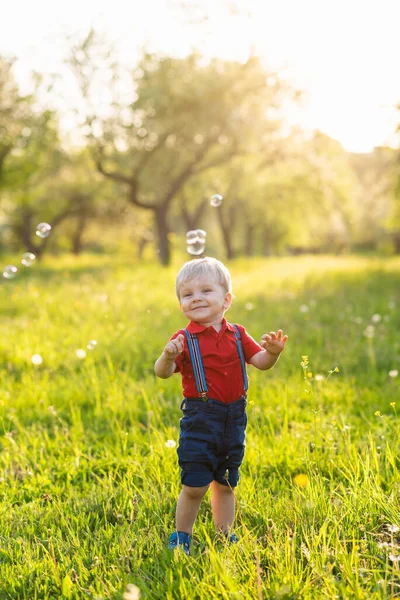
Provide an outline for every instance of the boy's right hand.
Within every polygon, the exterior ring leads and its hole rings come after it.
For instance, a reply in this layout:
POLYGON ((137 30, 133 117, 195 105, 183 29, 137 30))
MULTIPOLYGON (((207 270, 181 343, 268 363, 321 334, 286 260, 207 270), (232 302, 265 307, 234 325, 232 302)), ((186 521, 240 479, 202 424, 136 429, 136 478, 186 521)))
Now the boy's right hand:
POLYGON ((168 359, 173 361, 177 356, 183 352, 184 348, 184 334, 179 334, 176 338, 168 343, 164 349, 164 354, 168 359))

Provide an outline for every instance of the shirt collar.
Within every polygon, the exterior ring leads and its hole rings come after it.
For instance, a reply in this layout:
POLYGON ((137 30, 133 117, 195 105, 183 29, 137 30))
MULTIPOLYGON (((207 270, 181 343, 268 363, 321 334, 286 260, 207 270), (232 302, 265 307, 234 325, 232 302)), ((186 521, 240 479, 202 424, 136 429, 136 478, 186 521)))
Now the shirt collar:
MULTIPOLYGON (((187 329, 190 333, 194 334, 202 332, 208 329, 213 326, 207 327, 206 327, 196 322, 192 321, 191 320, 188 326, 187 325, 187 329)), ((235 331, 235 330, 234 326, 227 322, 226 318, 223 318, 222 322, 222 326, 220 331, 219 334, 221 334, 227 329, 233 332, 235 331)))

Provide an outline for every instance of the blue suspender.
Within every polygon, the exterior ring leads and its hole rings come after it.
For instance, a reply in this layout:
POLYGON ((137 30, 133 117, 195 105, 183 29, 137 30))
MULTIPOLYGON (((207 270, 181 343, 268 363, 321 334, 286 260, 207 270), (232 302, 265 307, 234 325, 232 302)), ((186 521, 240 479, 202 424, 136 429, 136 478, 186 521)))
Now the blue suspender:
POLYGON ((247 392, 248 388, 248 379, 246 369, 246 365, 241 341, 241 337, 240 332, 237 326, 237 325, 234 324, 235 332, 234 332, 236 343, 237 348, 241 364, 242 373, 244 384, 244 391, 247 392))
POLYGON ((184 331, 186 336, 187 341, 192 365, 195 377, 196 387, 203 400, 207 402, 207 393, 208 389, 205 377, 204 372, 202 361, 200 353, 199 344, 196 335, 189 332, 185 329, 184 331))
MULTIPOLYGON (((203 401, 207 402, 207 395, 208 387, 206 381, 199 347, 199 343, 196 335, 189 332, 185 329, 184 331, 186 336, 190 356, 195 378, 196 388, 203 401)), ((242 345, 240 332, 237 325, 233 325, 235 329, 234 333, 236 344, 240 361, 244 385, 244 391, 247 392, 248 388, 248 379, 246 369, 246 365, 242 345)))

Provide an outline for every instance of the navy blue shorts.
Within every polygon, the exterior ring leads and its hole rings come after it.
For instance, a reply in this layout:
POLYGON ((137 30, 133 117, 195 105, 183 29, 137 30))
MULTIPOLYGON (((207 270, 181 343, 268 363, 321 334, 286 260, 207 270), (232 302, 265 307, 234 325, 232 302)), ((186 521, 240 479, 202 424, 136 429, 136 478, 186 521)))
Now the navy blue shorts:
POLYGON ((237 485, 239 478, 239 468, 243 460, 245 449, 245 433, 247 422, 246 408, 247 400, 244 396, 229 405, 217 400, 209 399, 206 403, 199 399, 184 399, 181 405, 183 416, 180 421, 180 432, 179 445, 177 450, 181 475, 182 484, 192 487, 200 487, 208 485, 214 480, 221 484, 233 487, 237 485))

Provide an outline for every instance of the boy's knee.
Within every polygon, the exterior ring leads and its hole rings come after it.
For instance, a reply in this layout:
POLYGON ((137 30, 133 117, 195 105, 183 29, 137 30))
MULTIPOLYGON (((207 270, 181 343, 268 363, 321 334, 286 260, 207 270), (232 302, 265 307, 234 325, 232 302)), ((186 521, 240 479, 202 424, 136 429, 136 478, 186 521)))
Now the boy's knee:
POLYGON ((226 484, 223 484, 215 480, 215 481, 212 482, 212 491, 228 495, 233 494, 233 491, 231 486, 226 484))
POLYGON ((193 499, 203 498, 209 487, 209 485, 200 487, 192 487, 184 485, 183 486, 183 490, 186 495, 193 499))

